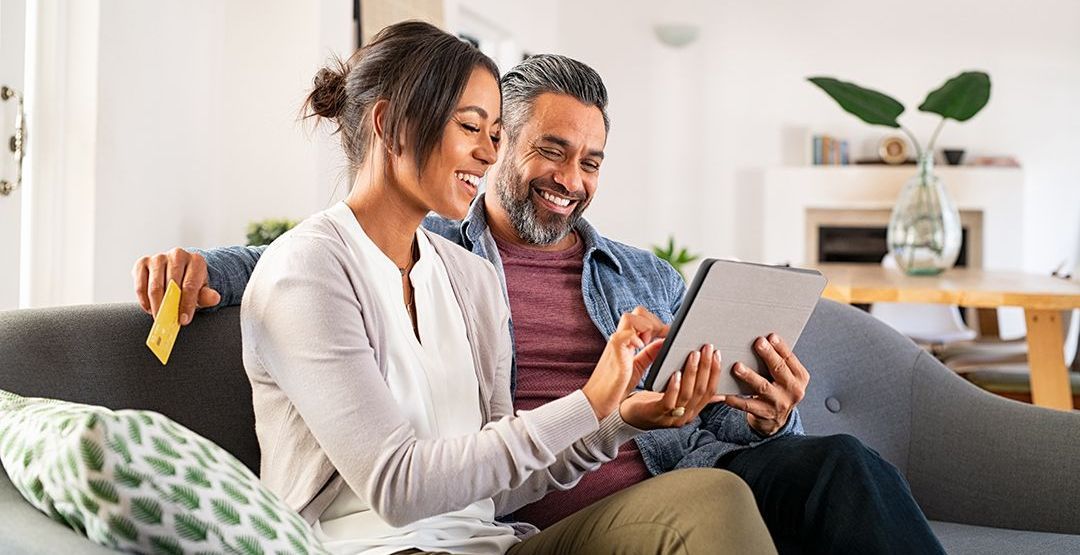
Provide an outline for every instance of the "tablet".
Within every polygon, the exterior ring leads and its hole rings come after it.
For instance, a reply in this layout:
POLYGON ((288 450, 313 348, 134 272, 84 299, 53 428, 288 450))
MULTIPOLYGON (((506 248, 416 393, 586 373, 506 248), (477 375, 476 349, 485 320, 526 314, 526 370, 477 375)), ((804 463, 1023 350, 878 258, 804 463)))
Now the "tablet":
POLYGON ((682 369, 689 354, 707 344, 713 344, 720 351, 723 367, 716 393, 724 395, 753 394, 748 385, 734 376, 731 370, 736 362, 741 362, 771 381, 771 376, 767 368, 754 352, 752 345, 757 338, 775 332, 793 349, 826 284, 826 278, 815 270, 765 265, 706 258, 699 268, 656 359, 646 375, 645 388, 655 391, 663 391, 673 373, 682 369))

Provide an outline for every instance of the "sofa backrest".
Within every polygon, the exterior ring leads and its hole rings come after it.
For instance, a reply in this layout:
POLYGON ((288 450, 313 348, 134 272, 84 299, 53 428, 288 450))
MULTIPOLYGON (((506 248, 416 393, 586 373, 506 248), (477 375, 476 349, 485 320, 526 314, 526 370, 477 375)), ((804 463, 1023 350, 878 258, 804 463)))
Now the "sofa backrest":
POLYGON ((0 388, 20 395, 53 398, 120 409, 145 409, 160 412, 227 449, 257 474, 259 462, 259 450, 255 434, 250 385, 243 367, 238 306, 198 315, 191 324, 181 329, 167 366, 163 366, 144 344, 153 320, 134 303, 49 308, 0 312, 0 388))
POLYGON ((817 306, 795 348, 795 353, 807 368, 811 376, 806 396, 799 406, 806 433, 812 435, 850 434, 862 440, 902 472, 907 473, 911 438, 913 370, 922 350, 906 337, 857 308, 822 299, 817 306))
MULTIPOLYGON (((252 470, 258 472, 259 450, 255 435, 250 386, 242 364, 238 306, 200 314, 180 332, 168 365, 164 367, 144 345, 152 320, 133 303, 23 310, 0 313, 0 388, 25 396, 47 397, 117 408, 148 409, 163 413, 233 453, 252 470)), ((910 440, 912 366, 921 351, 913 342, 858 309, 823 299, 811 317, 795 351, 811 373, 811 381, 800 409, 808 435, 847 433, 860 438, 906 474, 910 440)))

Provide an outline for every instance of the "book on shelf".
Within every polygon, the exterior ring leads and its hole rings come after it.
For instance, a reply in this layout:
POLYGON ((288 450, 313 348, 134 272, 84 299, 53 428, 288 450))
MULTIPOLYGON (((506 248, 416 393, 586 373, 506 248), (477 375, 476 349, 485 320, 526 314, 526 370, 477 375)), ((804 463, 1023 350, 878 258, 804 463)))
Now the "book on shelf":
POLYGON ((813 165, 847 165, 851 164, 850 145, 849 141, 845 139, 840 139, 827 135, 813 135, 812 160, 813 165))

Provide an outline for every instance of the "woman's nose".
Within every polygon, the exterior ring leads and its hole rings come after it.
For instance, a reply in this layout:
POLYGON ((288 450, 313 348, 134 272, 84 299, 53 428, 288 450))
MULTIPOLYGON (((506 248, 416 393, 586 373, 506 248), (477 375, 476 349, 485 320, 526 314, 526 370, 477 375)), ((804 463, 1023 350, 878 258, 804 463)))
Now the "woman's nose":
POLYGON ((497 159, 498 153, 497 147, 489 137, 488 139, 482 140, 480 145, 476 150, 475 157, 480 161, 489 166, 495 163, 497 159))

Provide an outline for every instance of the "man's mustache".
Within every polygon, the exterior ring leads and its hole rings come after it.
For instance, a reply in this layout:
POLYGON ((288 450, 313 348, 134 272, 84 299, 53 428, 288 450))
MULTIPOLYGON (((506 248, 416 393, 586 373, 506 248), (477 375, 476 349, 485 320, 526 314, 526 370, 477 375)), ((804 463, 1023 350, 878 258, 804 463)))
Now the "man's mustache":
POLYGON ((534 178, 529 182, 530 188, 536 188, 543 189, 563 197, 578 201, 582 201, 586 200, 587 196, 584 192, 574 193, 569 192, 566 188, 547 177, 534 178))

